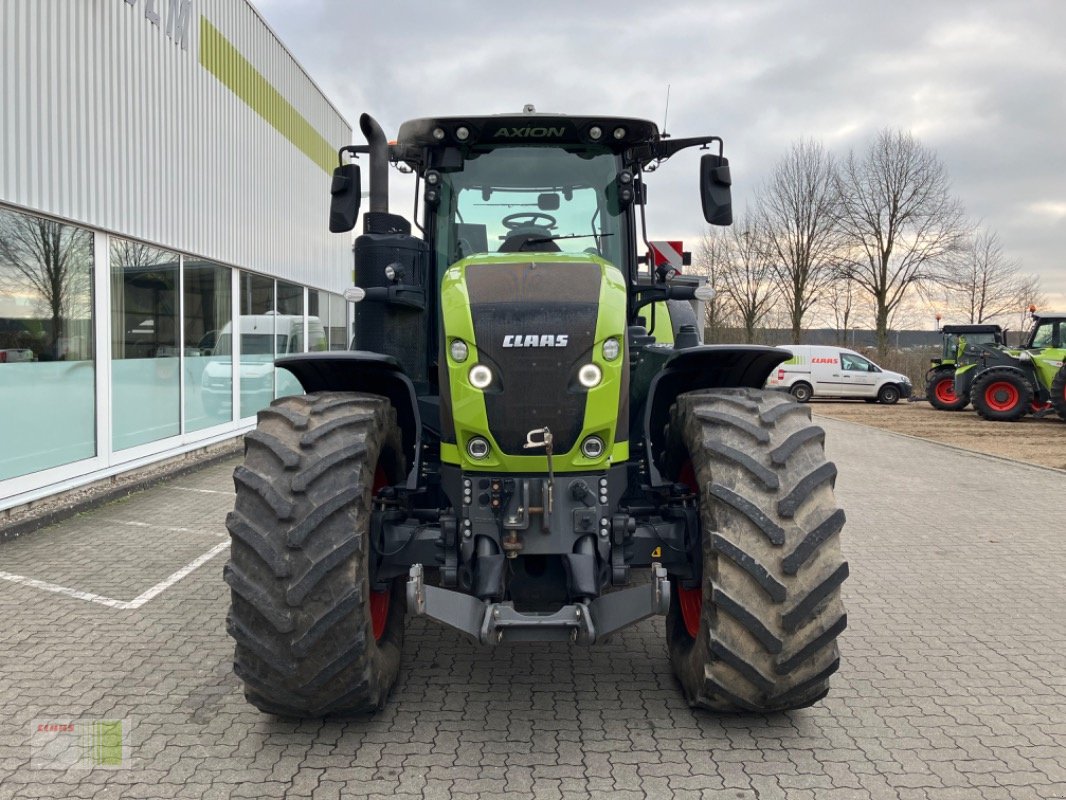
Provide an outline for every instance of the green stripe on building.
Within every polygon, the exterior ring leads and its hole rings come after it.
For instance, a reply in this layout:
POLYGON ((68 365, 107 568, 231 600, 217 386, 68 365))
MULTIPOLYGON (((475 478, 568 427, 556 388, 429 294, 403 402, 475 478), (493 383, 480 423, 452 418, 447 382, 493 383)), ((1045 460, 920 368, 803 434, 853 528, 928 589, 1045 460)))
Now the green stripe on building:
POLYGON ((200 63, 260 116, 326 172, 330 174, 337 162, 336 150, 273 86, 205 17, 200 16, 200 63))

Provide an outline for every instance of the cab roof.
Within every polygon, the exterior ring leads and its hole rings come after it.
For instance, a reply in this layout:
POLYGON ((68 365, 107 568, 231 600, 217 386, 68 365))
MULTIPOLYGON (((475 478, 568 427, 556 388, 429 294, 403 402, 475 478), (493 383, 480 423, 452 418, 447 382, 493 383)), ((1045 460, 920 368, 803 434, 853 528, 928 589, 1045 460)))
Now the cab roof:
MULTIPOLYGON (((391 158, 395 161, 402 161, 415 168, 423 166, 426 152, 451 153, 458 159, 464 149, 479 145, 499 146, 507 145, 600 146, 624 156, 627 163, 645 165, 667 158, 682 147, 713 141, 720 142, 717 137, 701 137, 697 140, 674 140, 662 135, 654 122, 636 118, 601 115, 571 115, 548 113, 511 113, 494 115, 419 118, 404 122, 400 127, 396 141, 391 145, 391 158)), ((430 156, 435 165, 448 164, 448 155, 430 156)))
POLYGON ((950 334, 953 333, 997 333, 1003 330, 999 324, 966 324, 952 325, 950 324, 941 326, 941 332, 950 334))

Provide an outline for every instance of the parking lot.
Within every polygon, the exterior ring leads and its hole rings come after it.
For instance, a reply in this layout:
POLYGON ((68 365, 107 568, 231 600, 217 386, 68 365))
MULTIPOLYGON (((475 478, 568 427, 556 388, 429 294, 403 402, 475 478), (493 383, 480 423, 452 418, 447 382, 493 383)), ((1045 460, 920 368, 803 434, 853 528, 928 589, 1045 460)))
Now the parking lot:
POLYGON ((843 664, 828 698, 813 708, 779 716, 716 716, 687 708, 670 674, 661 620, 644 622, 595 650, 543 644, 487 650, 422 620, 410 622, 400 683, 388 707, 374 718, 282 723, 247 706, 231 669, 231 641, 224 632, 229 593, 220 575, 227 545, 224 516, 232 504, 231 459, 4 544, 0 554, 0 797, 182 797, 607 798, 667 797, 741 800, 851 798, 1016 800, 1066 797, 1066 527, 1063 518, 1066 473, 978 455, 826 418, 828 454, 839 465, 838 496, 849 518, 844 545, 853 576, 844 586, 850 621, 841 643, 843 664), (123 719, 128 753, 122 768, 38 769, 30 739, 42 720, 123 719))

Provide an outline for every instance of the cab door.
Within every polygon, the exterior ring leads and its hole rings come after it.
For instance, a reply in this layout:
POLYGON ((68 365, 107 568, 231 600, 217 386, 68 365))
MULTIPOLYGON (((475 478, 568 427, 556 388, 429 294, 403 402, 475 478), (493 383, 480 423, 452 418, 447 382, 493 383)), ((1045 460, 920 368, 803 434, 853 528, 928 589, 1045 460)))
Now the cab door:
POLYGON ((840 357, 840 368, 842 383, 845 393, 841 396, 871 398, 877 396, 880 369, 870 361, 858 355, 841 352, 840 357))

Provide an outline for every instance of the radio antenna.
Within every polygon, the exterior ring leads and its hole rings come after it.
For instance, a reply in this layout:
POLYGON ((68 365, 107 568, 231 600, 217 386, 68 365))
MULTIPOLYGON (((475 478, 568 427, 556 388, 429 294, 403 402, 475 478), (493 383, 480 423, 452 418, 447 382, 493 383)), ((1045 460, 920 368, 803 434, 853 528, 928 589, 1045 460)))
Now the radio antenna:
POLYGON ((664 115, 664 120, 661 133, 661 138, 667 138, 670 136, 667 132, 667 123, 669 107, 671 84, 668 84, 666 96, 666 101, 664 115))

